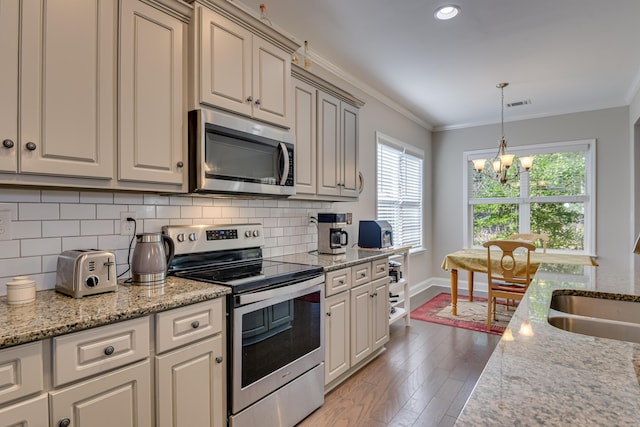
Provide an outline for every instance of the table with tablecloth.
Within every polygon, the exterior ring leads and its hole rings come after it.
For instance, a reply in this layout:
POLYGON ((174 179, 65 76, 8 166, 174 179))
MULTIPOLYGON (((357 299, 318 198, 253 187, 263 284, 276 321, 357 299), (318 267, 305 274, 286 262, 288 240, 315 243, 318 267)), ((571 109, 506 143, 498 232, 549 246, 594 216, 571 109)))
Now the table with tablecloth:
MULTIPOLYGON (((442 264, 442 269, 450 271, 452 310, 453 315, 457 315, 458 269, 468 270, 469 292, 469 300, 473 302, 473 294, 474 272, 487 273, 487 249, 463 249, 446 255, 442 264)), ((588 255, 563 254, 553 253, 531 252, 530 261, 531 275, 533 276, 542 263, 594 266, 598 265, 594 258, 588 255)), ((521 273, 526 263, 526 256, 516 254, 516 266, 523 266, 517 274, 521 273)), ((492 266, 495 258, 496 265, 500 262, 500 252, 496 251, 496 257, 492 256, 492 266)))

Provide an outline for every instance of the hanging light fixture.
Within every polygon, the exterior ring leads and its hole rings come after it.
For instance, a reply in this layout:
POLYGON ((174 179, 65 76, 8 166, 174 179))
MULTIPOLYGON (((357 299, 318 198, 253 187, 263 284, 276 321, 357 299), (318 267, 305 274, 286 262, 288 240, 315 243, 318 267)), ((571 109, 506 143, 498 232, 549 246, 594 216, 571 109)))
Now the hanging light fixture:
MULTIPOLYGON (((507 140, 504 133, 504 88, 510 84, 504 82, 496 85, 501 91, 501 137, 499 141, 498 151, 496 155, 491 161, 491 165, 495 173, 495 177, 503 184, 507 183, 507 172, 512 165, 515 154, 507 154, 507 140)), ((520 157, 520 164, 525 171, 527 171, 531 168, 533 161, 533 156, 529 156, 525 157, 520 157)), ((479 173, 483 172, 487 159, 475 159, 472 160, 475 170, 479 173)), ((516 176, 518 176, 518 171, 516 171, 516 176)))

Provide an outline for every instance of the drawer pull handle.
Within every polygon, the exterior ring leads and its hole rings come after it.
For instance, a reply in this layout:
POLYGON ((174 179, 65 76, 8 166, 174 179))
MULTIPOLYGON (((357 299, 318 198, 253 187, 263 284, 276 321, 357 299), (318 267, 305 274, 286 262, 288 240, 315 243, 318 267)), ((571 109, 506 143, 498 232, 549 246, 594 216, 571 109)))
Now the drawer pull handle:
POLYGON ((346 282, 345 281, 341 279, 340 281, 339 279, 339 284, 342 285, 346 282))
POLYGON ((104 349, 104 354, 108 356, 109 356, 113 354, 115 350, 113 346, 109 346, 104 349))
POLYGON ((215 359, 216 362, 218 363, 222 363, 223 361, 223 357, 221 356, 217 356, 215 359))
POLYGON ((197 329, 200 325, 199 321, 196 320, 191 323, 191 327, 194 329, 197 329))
POLYGON ((58 424, 59 427, 68 427, 71 425, 71 421, 69 418, 65 418, 61 420, 60 420, 58 424))
POLYGON ((360 278, 362 278, 366 277, 366 274, 365 273, 361 273, 360 276, 360 278))

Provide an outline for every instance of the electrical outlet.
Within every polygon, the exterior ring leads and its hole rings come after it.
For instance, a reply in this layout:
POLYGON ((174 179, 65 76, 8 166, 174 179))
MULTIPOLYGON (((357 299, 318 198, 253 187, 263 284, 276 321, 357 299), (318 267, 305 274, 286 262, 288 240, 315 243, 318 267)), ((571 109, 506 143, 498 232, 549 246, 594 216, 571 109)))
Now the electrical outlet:
POLYGON ((12 211, 10 210, 0 210, 0 240, 11 240, 12 211))
POLYGON ((121 217, 120 222, 120 235, 126 236, 134 234, 135 224, 133 221, 128 221, 127 218, 131 218, 136 219, 136 212, 126 212, 122 211, 120 217, 121 217))

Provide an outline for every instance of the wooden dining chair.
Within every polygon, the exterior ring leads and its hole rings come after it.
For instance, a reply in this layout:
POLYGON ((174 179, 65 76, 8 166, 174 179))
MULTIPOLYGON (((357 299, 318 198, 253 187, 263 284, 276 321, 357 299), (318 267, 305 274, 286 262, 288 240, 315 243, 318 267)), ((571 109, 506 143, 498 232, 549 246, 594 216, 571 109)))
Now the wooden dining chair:
POLYGON ((514 234, 508 237, 509 240, 519 240, 529 242, 535 245, 538 240, 540 240, 542 247, 544 253, 546 253, 547 247, 549 240, 549 236, 544 234, 534 233, 529 233, 527 234, 514 234))
POLYGON ((497 298, 503 298, 507 300, 521 300, 531 281, 530 253, 536 249, 534 245, 528 242, 519 240, 494 240, 485 242, 483 246, 487 248, 488 297, 487 330, 491 330, 491 323, 496 317, 496 310, 497 298), (514 251, 522 247, 525 253, 514 255, 514 251))

